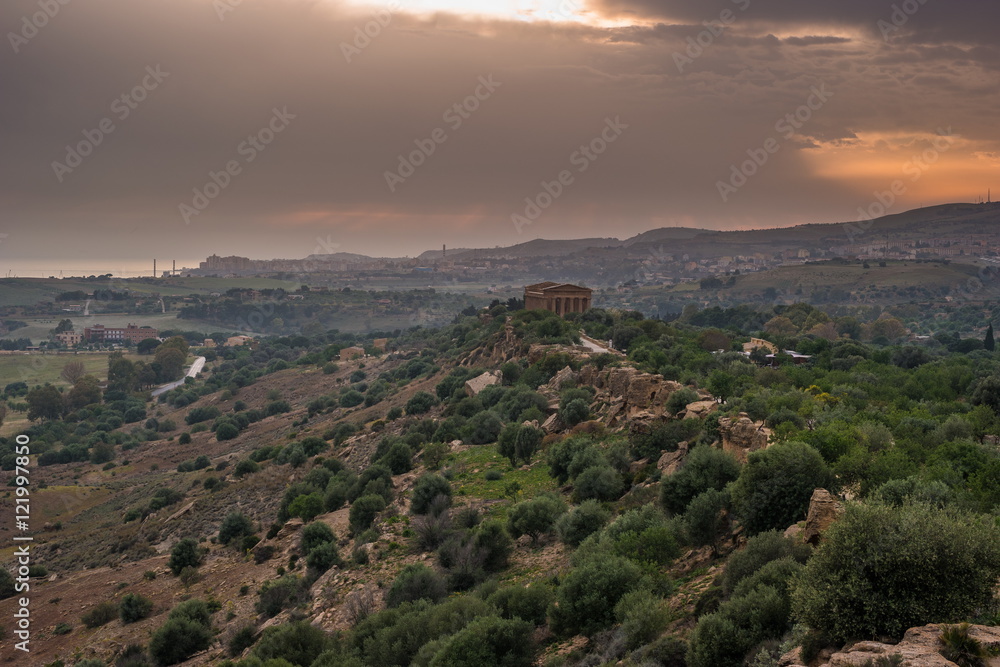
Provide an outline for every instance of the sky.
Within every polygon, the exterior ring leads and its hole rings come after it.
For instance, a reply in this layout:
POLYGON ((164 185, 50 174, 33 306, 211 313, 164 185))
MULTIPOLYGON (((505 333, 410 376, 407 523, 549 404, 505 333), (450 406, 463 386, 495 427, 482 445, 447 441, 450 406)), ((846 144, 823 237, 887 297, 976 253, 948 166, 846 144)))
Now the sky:
POLYGON ((411 256, 432 248, 506 246, 538 238, 625 237, 661 226, 744 229, 856 220, 881 201, 889 213, 944 202, 977 201, 991 187, 1000 198, 1000 51, 996 36, 1000 7, 994 0, 375 0, 5 0, 0 6, 4 42, 0 49, 0 263, 36 261, 48 266, 93 261, 197 261, 211 254, 292 258, 339 251, 381 256, 411 256))

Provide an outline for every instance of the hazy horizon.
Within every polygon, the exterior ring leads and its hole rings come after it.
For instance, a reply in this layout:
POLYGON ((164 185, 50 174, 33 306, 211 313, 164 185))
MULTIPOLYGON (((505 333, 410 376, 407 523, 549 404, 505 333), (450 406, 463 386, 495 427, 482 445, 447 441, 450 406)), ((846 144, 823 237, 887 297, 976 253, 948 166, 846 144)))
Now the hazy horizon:
POLYGON ((1000 183, 1000 136, 993 121, 1000 59, 993 29, 1000 7, 987 1, 810 4, 781 0, 422 0, 377 2, 320 0, 179 0, 56 2, 13 0, 0 7, 7 43, 0 67, 6 86, 0 137, 6 149, 0 157, 0 264, 24 260, 61 264, 101 257, 131 261, 229 254, 260 258, 302 258, 316 251, 404 257, 435 248, 508 246, 535 238, 619 237, 670 226, 744 230, 852 220, 898 181, 889 214, 936 203, 977 200, 1000 183))

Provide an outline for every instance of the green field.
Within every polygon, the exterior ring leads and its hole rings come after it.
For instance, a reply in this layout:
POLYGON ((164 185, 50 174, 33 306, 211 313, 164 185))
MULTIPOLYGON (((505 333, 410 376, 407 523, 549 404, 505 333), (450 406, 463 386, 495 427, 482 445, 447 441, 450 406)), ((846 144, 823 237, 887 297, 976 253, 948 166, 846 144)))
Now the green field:
MULTIPOLYGON (((71 361, 83 362, 87 373, 94 375, 103 381, 107 376, 107 353, 20 354, 16 354, 0 356, 0 387, 10 383, 21 381, 25 382, 30 386, 47 383, 64 386, 69 385, 59 377, 63 367, 71 361)), ((139 355, 126 355, 127 358, 134 360, 140 359, 139 355)))
POLYGON ((94 314, 88 317, 67 313, 65 317, 58 316, 32 317, 16 317, 12 318, 28 323, 27 327, 17 329, 2 338, 29 338, 35 343, 49 338, 49 332, 54 329, 61 319, 70 319, 76 331, 82 332, 84 328, 99 324, 109 327, 122 328, 131 323, 140 326, 149 326, 161 331, 169 329, 212 333, 220 330, 220 326, 195 320, 186 320, 178 319, 175 312, 147 315, 107 314, 94 314))

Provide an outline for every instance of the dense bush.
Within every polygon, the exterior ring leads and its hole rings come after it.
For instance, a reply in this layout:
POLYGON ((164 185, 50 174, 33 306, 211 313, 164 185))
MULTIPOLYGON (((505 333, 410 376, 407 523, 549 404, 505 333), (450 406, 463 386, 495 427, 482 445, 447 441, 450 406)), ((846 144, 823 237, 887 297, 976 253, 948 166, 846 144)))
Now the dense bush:
POLYGON ((545 624, 547 611, 554 598, 552 591, 547 587, 538 583, 528 586, 508 586, 498 589, 487 598, 487 602, 495 606, 503 618, 519 618, 538 626, 545 624))
POLYGON ((181 618, 173 618, 168 620, 153 633, 149 645, 149 652, 159 666, 165 666, 178 664, 198 652, 207 649, 213 639, 211 629, 197 622, 181 618))
POLYGON ((438 404, 438 399, 432 394, 422 391, 418 391, 408 400, 405 406, 405 412, 409 415, 416 415, 425 413, 438 404))
POLYGON ((805 517, 813 491, 817 488, 829 488, 833 481, 832 475, 819 453, 811 446, 798 442, 785 442, 750 454, 746 465, 731 488, 734 507, 750 535, 773 529, 784 529, 805 517))
POLYGON ((556 529, 561 541, 570 546, 577 546, 589 536, 602 528, 610 516, 610 512, 603 508, 601 504, 594 500, 587 500, 560 517, 556 524, 556 529))
POLYGON ((1000 528, 993 519, 920 504, 910 504, 897 507, 878 504, 851 504, 843 517, 824 534, 824 541, 806 567, 794 595, 796 616, 813 628, 822 629, 836 639, 879 636, 901 638, 906 629, 928 623, 960 621, 990 604, 1000 572, 1000 528))
POLYGON ((309 596, 309 590, 305 581, 294 575, 284 575, 278 579, 265 581, 259 592, 259 598, 255 608, 258 613, 270 618, 278 614, 284 609, 293 607, 307 600, 309 596))
POLYGON ((578 501, 592 500, 605 501, 610 501, 618 499, 624 491, 624 486, 620 475, 610 467, 605 465, 595 465, 587 468, 580 473, 574 481, 574 498, 578 501))
POLYGON ((309 666, 331 645, 330 638, 320 629, 313 626, 307 621, 303 620, 268 628, 264 631, 252 652, 253 656, 263 661, 269 661, 282 659, 293 665, 309 666))
POLYGON ((665 509, 673 514, 683 514, 689 503, 700 494, 708 490, 722 490, 729 483, 736 480, 740 473, 740 465, 731 454, 715 447, 699 446, 691 450, 682 468, 673 474, 661 480, 661 492, 660 499, 665 509))
POLYGON ((510 424, 501 431, 498 440, 498 453, 510 460, 512 466, 516 466, 520 463, 529 463, 542 441, 544 434, 542 430, 530 425, 516 424, 510 424))
POLYGON ((253 534, 253 526, 249 518, 241 512, 229 512, 223 520, 218 533, 218 542, 224 545, 228 545, 242 539, 245 536, 253 534))
POLYGON ((175 544, 171 550, 171 554, 167 564, 174 576, 179 576, 182 570, 189 567, 196 568, 201 564, 203 556, 202 550, 199 546, 197 541, 192 538, 183 538, 175 544))
POLYGON ((500 434, 503 428, 503 422, 494 412, 487 410, 474 415, 467 423, 465 427, 466 438, 471 444, 478 445, 488 444, 496 441, 500 434))
POLYGON ((535 498, 520 502, 512 507, 508 517, 508 529, 513 536, 518 537, 525 534, 529 535, 533 542, 537 542, 539 537, 553 529, 555 522, 566 510, 566 505, 562 500, 553 494, 542 494, 535 498))
POLYGON ((456 667, 460 665, 475 665, 479 667, 531 667, 534 663, 535 650, 531 638, 531 623, 518 619, 504 619, 493 616, 485 616, 472 621, 465 628, 445 639, 440 648, 430 661, 429 667, 456 667))
POLYGON ((770 562, 788 558, 804 564, 812 552, 810 547, 785 536, 778 530, 761 533, 750 538, 743 548, 733 553, 727 561, 721 583, 726 593, 732 593, 739 584, 770 562))
POLYGON ((138 594, 128 593, 120 601, 118 609, 119 617, 123 624, 130 624, 141 620, 149 616, 153 607, 152 601, 138 594))
POLYGON ((689 504, 684 514, 683 518, 686 535, 690 543, 695 546, 701 546, 714 544, 718 535, 727 525, 724 515, 728 511, 729 503, 729 496, 727 492, 710 489, 696 496, 689 504))
POLYGON ((92 628, 99 627, 109 622, 118 616, 118 605, 110 601, 104 601, 97 604, 81 616, 81 620, 87 628, 92 628))
POLYGON ((371 527, 377 515, 385 509, 387 505, 385 500, 381 495, 369 494, 360 497, 352 503, 349 515, 350 526, 352 533, 356 534, 371 527))
POLYGON ((566 635, 581 634, 590 635, 611 625, 615 621, 614 610, 622 596, 635 588, 641 579, 641 571, 637 565, 622 557, 599 554, 571 570, 561 581, 556 593, 557 605, 551 608, 550 620, 554 631, 566 635))
POLYGON ((443 577, 426 565, 415 563, 406 566, 396 578, 386 595, 386 606, 391 607, 396 607, 405 602, 411 602, 423 599, 438 602, 447 595, 447 588, 443 577))
POLYGON ((300 551, 303 556, 308 556, 312 551, 321 546, 335 541, 335 536, 332 530, 326 523, 320 522, 311 522, 302 529, 300 539, 300 551))
POLYGON ((418 479, 414 487, 411 498, 411 512, 418 515, 427 514, 431 509, 433 501, 440 496, 444 496, 450 502, 452 491, 450 483, 443 476, 427 473, 418 479))

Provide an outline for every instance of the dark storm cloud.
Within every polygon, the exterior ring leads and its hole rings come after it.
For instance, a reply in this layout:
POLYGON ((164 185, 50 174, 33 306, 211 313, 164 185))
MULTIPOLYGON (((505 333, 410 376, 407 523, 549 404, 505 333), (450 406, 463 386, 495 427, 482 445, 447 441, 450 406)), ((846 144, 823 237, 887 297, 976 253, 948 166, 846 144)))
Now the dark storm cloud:
MULTIPOLYGON (((219 252, 292 257, 313 253, 317 238, 332 238, 342 249, 377 254, 414 253, 437 245, 508 244, 536 236, 622 236, 669 223, 748 226, 837 219, 853 212, 866 190, 817 173, 817 155, 829 150, 833 161, 849 150, 891 160, 898 148, 881 135, 933 132, 938 125, 954 125, 980 152, 996 151, 997 50, 987 38, 997 11, 992 3, 929 1, 885 41, 875 22, 892 14, 891 3, 754 0, 680 72, 676 60, 721 12, 743 1, 603 2, 600 11, 634 18, 630 26, 526 23, 439 15, 431 18, 395 13, 363 49, 354 40, 373 15, 329 2, 293 0, 242 2, 221 20, 208 0, 71 0, 15 53, 8 40, 0 61, 5 103, 0 106, 0 231, 9 234, 0 251, 68 256, 74 253, 136 254, 155 247, 196 256, 219 252), (715 183, 777 131, 776 124, 805 105, 813 88, 825 84, 833 94, 736 197, 721 202, 715 183), (519 236, 509 218, 550 181, 616 116, 629 127, 576 177, 556 203, 519 236), (89 135, 102 140, 70 173, 52 167, 89 135), (400 161, 422 146, 434 148, 402 183, 387 184, 386 172, 400 172, 400 161), (220 193, 186 223, 179 206, 193 206, 214 181, 220 193), (248 137, 265 137, 277 109, 286 126, 259 150, 248 137), (482 76, 499 83, 489 95, 482 94, 482 76), (152 88, 148 67, 167 73, 152 88), (115 129, 99 131, 106 118, 115 129)), ((0 6, 0 26, 16 35, 38 1, 13 0, 0 6)))

